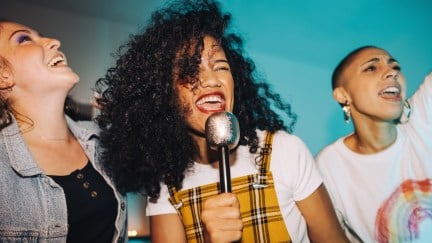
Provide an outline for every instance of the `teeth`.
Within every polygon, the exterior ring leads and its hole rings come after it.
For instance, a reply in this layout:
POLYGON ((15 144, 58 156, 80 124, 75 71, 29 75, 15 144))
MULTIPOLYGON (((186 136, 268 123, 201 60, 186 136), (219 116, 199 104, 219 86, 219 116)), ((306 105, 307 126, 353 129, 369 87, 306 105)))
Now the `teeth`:
POLYGON ((51 67, 52 67, 56 65, 60 62, 64 61, 63 57, 59 56, 54 58, 47 64, 51 67))
POLYGON ((392 86, 393 87, 389 87, 381 91, 380 94, 389 93, 400 93, 400 89, 398 87, 392 86))
POLYGON ((209 95, 211 96, 206 96, 197 101, 197 105, 200 105, 205 103, 216 102, 222 102, 222 100, 221 96, 217 95, 209 95))

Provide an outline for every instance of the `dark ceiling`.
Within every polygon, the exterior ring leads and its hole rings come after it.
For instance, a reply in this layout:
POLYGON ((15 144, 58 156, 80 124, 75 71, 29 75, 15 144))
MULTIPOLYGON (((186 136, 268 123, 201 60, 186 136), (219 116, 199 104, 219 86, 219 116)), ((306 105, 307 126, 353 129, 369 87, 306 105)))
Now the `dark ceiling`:
POLYGON ((81 15, 101 18, 129 25, 134 25, 143 23, 149 16, 152 11, 164 1, 160 0, 59 0, 55 1, 51 0, 18 0, 23 2, 27 2, 35 5, 39 5, 47 7, 76 13, 81 15))

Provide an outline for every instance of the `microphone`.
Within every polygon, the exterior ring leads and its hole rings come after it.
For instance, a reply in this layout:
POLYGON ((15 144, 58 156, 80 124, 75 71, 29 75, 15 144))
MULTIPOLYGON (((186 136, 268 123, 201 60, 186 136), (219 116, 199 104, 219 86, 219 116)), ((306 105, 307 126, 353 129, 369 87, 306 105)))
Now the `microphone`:
POLYGON ((229 112, 216 112, 209 116, 206 121, 205 128, 206 140, 211 149, 218 151, 219 164, 220 186, 220 192, 231 192, 231 182, 230 171, 229 154, 229 150, 233 148, 238 144, 240 135, 239 133, 240 131, 238 121, 235 115, 229 112))

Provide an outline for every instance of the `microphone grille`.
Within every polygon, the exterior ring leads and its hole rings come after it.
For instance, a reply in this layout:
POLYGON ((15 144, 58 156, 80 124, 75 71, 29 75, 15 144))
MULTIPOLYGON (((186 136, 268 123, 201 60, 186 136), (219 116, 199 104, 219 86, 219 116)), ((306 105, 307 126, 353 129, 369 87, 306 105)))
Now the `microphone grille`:
POLYGON ((227 112, 217 112, 208 117, 205 127, 206 133, 206 138, 207 142, 212 149, 217 149, 218 146, 228 146, 230 149, 235 147, 238 144, 240 135, 239 132, 239 126, 238 121, 236 117, 233 113, 227 112))

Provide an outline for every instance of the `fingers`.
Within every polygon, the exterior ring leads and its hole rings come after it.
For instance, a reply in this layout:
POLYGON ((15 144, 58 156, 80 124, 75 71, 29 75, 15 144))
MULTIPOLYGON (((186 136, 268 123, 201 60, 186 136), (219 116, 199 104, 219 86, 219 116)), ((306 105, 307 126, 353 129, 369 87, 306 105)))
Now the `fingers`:
POLYGON ((204 203, 204 208, 208 208, 228 206, 238 207, 239 209, 239 203, 236 195, 232 193, 221 193, 223 194, 218 194, 217 196, 207 199, 204 203))
POLYGON ((241 217, 240 209, 238 200, 234 193, 224 193, 216 196, 205 201, 202 213, 201 214, 201 219, 204 225, 205 231, 205 237, 207 242, 228 242, 237 241, 241 239, 243 224, 241 217))
POLYGON ((101 109, 102 107, 102 105, 97 101, 100 100, 102 97, 103 96, 99 93, 95 91, 93 93, 93 99, 91 101, 92 106, 97 109, 101 109))

